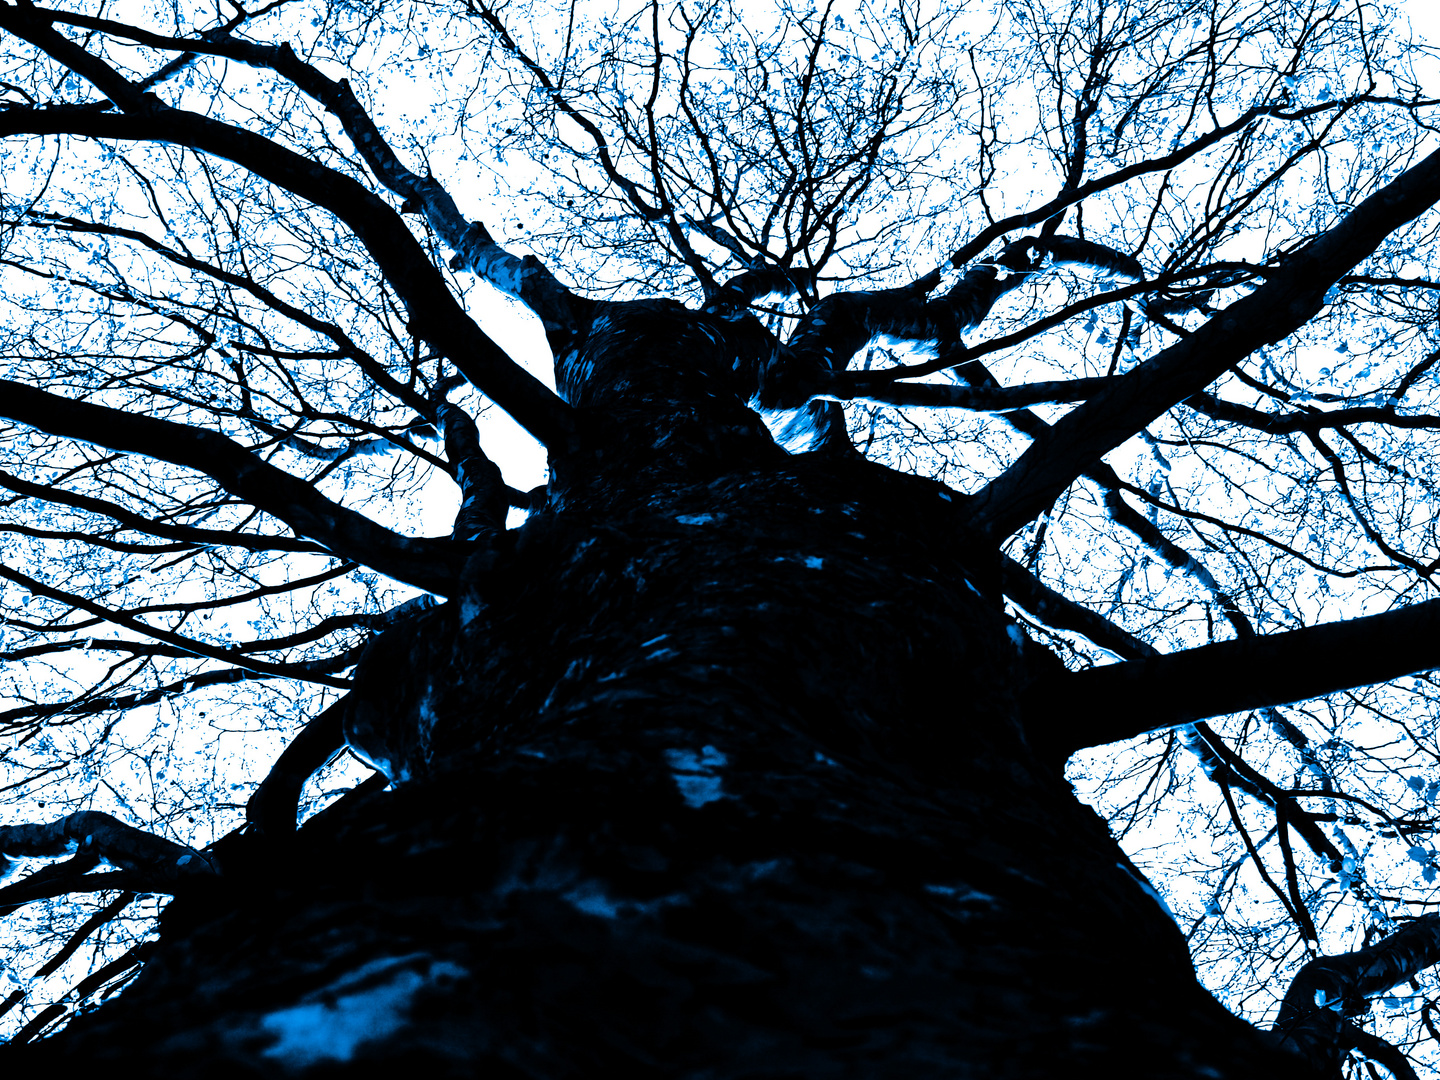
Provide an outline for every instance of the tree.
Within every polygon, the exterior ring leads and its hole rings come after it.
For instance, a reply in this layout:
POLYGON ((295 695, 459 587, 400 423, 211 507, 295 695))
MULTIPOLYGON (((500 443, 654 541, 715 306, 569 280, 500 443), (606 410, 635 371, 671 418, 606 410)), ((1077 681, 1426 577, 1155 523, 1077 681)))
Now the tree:
MULTIPOLYGON (((26 809, 0 830, 0 851, 37 868, 0 889, 0 904, 84 896, 40 972, 58 973, 142 896, 172 895, 157 936, 111 950, 65 999, 27 1004, 12 1063, 137 1062, 152 1076, 423 1066, 440 1075, 970 1075, 1335 1075, 1347 1060, 1413 1076, 1405 1051, 1361 1015, 1440 959, 1440 920, 1427 914, 1435 748, 1436 572, 1434 223, 1440 173, 1416 59, 1366 4, 1006 2, 967 18, 905 0, 895 8, 654 4, 610 21, 580 9, 291 3, 229 14, 84 12, 2 4, 6 145, 5 553, 8 768, 26 809), (1215 831, 1197 950, 1240 949, 1215 981, 1229 1001, 1259 979, 1282 1001, 1262 1033, 1203 991, 1168 907, 1063 774, 1078 751, 1141 736, 1127 751, 1075 756, 1070 771, 1123 832, 1183 805, 1215 831), (243 802, 217 790, 226 739, 197 744, 190 699, 253 732, 269 773, 243 802), (545 447, 547 483, 527 493, 493 449, 489 402, 545 447), (306 782, 345 746, 375 771, 296 830, 306 782), (473 313, 510 303, 539 322, 533 338, 503 349, 473 313), (423 536, 424 487, 453 481, 448 537, 423 536), (383 75, 398 66, 430 79, 418 121, 383 75), (492 167, 505 200, 482 225, 474 185, 492 167)), ((1417 994, 1410 1026, 1432 1031, 1429 1000, 1417 994)))

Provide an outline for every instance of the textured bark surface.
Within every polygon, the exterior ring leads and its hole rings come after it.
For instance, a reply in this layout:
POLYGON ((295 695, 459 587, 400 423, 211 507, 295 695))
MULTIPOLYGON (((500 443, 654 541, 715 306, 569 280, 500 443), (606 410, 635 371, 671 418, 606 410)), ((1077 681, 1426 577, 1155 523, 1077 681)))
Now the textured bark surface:
POLYGON ((759 361, 747 328, 656 303, 597 309, 583 346, 563 359, 560 382, 582 417, 576 452, 554 460, 550 504, 476 567, 476 590, 385 633, 363 660, 346 722, 350 740, 400 781, 390 791, 341 802, 287 841, 245 836, 220 853, 224 874, 172 903, 157 951, 130 989, 50 1042, 15 1054, 18 1064, 41 1069, 61 1057, 141 1069, 149 1076, 366 1075, 418 1067, 428 1076, 946 1077, 1083 1075, 1217 1077, 1306 1075, 1300 1062, 1224 1011, 1196 985, 1182 936, 1093 813, 1075 801, 1056 764, 1035 754, 1021 723, 1020 701, 1034 673, 1056 663, 1003 617, 998 554, 972 541, 962 498, 934 483, 890 472, 850 454, 784 455, 742 401, 745 370, 759 361))

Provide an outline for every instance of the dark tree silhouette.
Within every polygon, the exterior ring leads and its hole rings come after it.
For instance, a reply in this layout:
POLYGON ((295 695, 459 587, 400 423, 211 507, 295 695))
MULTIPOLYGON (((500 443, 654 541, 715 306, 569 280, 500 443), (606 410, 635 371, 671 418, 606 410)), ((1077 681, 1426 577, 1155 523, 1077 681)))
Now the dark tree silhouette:
POLYGON ((1415 1076, 1440 934, 1430 894, 1440 623, 1434 462, 1440 419, 1433 254, 1440 161, 1412 48, 1368 4, 1006 1, 981 9, 658 4, 606 18, 583 8, 275 3, 225 12, 50 9, 0 2, 5 306, 0 387, 7 813, 0 849, 19 871, 0 892, 12 921, 43 911, 50 937, 0 1005, 14 1020, 10 1068, 103 1063, 162 1077, 421 1069, 440 1076, 1333 1076, 1350 1067, 1415 1076), (1207 856, 1156 868, 1172 909, 1112 837, 1168 828, 1207 856), (546 483, 527 492, 499 440, 495 405, 545 449, 546 483), (502 348, 495 313, 518 308, 538 326, 502 348), (1268 1030, 1238 1020, 1197 983, 1186 936, 1218 994, 1268 1030), (446 497, 448 536, 420 536, 446 497), (170 896, 154 935, 140 916, 170 896))

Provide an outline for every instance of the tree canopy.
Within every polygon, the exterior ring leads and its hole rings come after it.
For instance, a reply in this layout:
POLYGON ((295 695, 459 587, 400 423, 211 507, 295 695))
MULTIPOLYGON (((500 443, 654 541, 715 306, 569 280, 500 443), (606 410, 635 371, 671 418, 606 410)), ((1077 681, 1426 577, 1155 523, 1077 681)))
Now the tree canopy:
MULTIPOLYGON (((961 5, 718 1, 710 4, 275 3, 248 9, 0 4, 0 267, 0 707, 4 853, 29 874, 7 884, 0 1030, 28 1042, 134 976, 163 896, 210 872, 209 846, 264 815, 250 796, 302 724, 335 708, 376 633, 482 585, 520 522, 567 508, 542 459, 589 452, 598 421, 643 427, 592 386, 591 349, 624 303, 667 297, 736 355, 726 377, 790 455, 865 459, 944 485, 978 546, 992 552, 1016 638, 1044 646, 1055 674, 1026 691, 1031 740, 1103 815, 1187 936, 1201 980, 1233 1011, 1262 1026, 1297 1022, 1294 993, 1330 992, 1360 1031, 1343 1049, 1402 1071, 1440 1062, 1434 934, 1439 821, 1440 505, 1440 276, 1435 272, 1440 68, 1383 5, 1292 0, 1011 0, 961 5), (1305 964, 1389 942, 1391 967, 1365 985, 1305 964), (190 870, 156 872, 178 850, 190 870)), ((351 726, 352 746, 289 798, 311 812, 371 774, 403 782, 402 763, 364 745, 351 726)))

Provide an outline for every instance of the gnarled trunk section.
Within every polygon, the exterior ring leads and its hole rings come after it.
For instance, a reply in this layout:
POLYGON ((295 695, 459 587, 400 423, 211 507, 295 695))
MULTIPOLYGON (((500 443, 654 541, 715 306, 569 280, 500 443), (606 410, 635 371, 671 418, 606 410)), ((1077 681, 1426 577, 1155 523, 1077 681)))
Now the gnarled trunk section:
POLYGON ((999 555, 971 539, 961 496, 840 452, 785 456, 742 402, 744 372, 758 369, 755 329, 652 303, 600 307, 559 380, 583 418, 575 453, 555 461, 550 501, 475 571, 474 590, 387 633, 365 656, 345 719, 350 740, 399 781, 391 791, 346 799, 288 839, 238 836, 220 855, 225 874, 173 902, 157 950, 130 990, 29 1054, 140 1065, 151 1076, 256 1075, 336 1068, 359 1075, 419 1066, 430 1076, 1265 1076, 1304 1075, 1302 1063, 1223 1010, 1195 982, 1182 936, 1100 822, 1026 739, 1019 703, 1036 672, 1056 663, 1002 615, 999 555))

